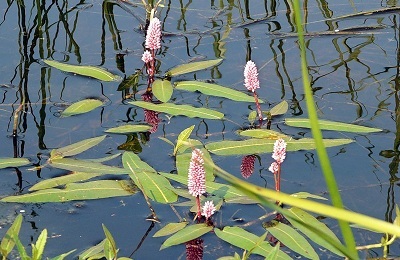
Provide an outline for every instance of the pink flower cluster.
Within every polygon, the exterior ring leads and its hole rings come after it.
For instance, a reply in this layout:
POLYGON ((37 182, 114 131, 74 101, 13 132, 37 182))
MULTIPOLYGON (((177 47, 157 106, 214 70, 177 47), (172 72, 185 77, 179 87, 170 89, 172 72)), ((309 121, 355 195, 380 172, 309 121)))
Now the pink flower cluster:
POLYGON ((242 176, 247 179, 248 178, 253 174, 255 161, 256 157, 255 155, 247 155, 242 158, 241 168, 240 166, 241 174, 242 176))
POLYGON ((269 168, 269 172, 270 171, 275 174, 276 173, 279 171, 279 168, 281 164, 282 164, 286 157, 286 147, 287 145, 285 141, 281 138, 279 138, 274 144, 273 152, 272 157, 275 161, 273 162, 269 168))
POLYGON ((154 17, 150 22, 148 27, 146 36, 145 45, 146 48, 152 50, 156 50, 160 48, 161 46, 161 24, 160 20, 156 17, 154 17))
POLYGON ((213 201, 206 201, 203 207, 202 208, 202 215, 205 216, 206 219, 208 219, 215 213, 216 209, 216 208, 213 203, 213 201))
POLYGON ((255 92, 256 89, 260 88, 259 84, 258 73, 257 67, 253 61, 249 60, 246 64, 244 71, 245 83, 245 87, 250 91, 255 92))
POLYGON ((142 60, 144 63, 148 63, 152 61, 153 60, 152 53, 151 55, 150 51, 146 50, 146 52, 145 50, 142 56, 142 60))
POLYGON ((192 151, 192 155, 189 167, 188 178, 188 187, 189 193, 195 197, 200 196, 206 192, 205 179, 205 173, 203 155, 202 151, 199 149, 195 149, 192 151))

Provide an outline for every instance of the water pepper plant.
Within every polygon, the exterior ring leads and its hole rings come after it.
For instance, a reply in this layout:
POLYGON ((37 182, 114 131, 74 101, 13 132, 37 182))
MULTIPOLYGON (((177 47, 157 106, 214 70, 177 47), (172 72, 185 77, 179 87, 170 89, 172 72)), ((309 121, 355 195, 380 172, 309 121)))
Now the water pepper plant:
MULTIPOLYGON (((393 224, 313 200, 327 200, 325 198, 302 191, 287 195, 280 186, 282 165, 287 153, 315 149, 319 146, 313 138, 296 138, 270 129, 270 122, 287 113, 288 105, 284 99, 267 111, 262 110, 263 100, 259 99, 256 91, 261 85, 255 63, 249 59, 244 66, 244 85, 253 96, 232 88, 200 80, 188 81, 175 79, 181 75, 212 68, 223 62, 223 59, 211 59, 179 65, 163 73, 157 62, 157 52, 162 46, 162 25, 154 9, 146 8, 150 13, 141 60, 144 64, 143 69, 123 79, 102 68, 91 66, 78 66, 50 60, 43 60, 43 65, 67 72, 89 77, 102 81, 121 81, 118 90, 132 90, 133 94, 124 99, 129 106, 144 109, 144 124, 124 124, 104 130, 111 135, 120 134, 127 135, 131 147, 141 142, 145 143, 149 135, 158 132, 159 115, 180 116, 213 120, 226 120, 225 115, 217 110, 185 104, 177 104, 171 101, 174 93, 183 91, 198 92, 211 97, 225 98, 234 101, 255 104, 255 111, 248 114, 249 124, 238 132, 238 140, 224 140, 206 143, 191 138, 195 125, 188 126, 172 141, 164 137, 160 138, 172 146, 171 155, 175 161, 175 168, 169 172, 159 171, 141 159, 138 154, 122 146, 123 153, 95 159, 79 159, 80 154, 103 142, 107 135, 94 137, 52 150, 46 163, 35 168, 50 167, 67 170, 70 174, 41 181, 30 187, 29 192, 1 198, 2 203, 39 203, 97 199, 125 196, 143 196, 152 215, 152 227, 157 224, 159 229, 152 237, 162 237, 161 251, 176 245, 185 245, 187 259, 202 259, 204 234, 212 235, 236 247, 234 255, 222 259, 247 259, 253 254, 260 255, 268 259, 290 259, 295 253, 310 259, 318 259, 319 255, 310 241, 341 257, 356 259, 357 255, 342 243, 334 232, 313 214, 318 214, 355 224, 368 229, 385 234, 385 239, 371 247, 388 247, 400 234, 400 210, 396 208, 397 216, 393 224), (261 204, 271 209, 262 219, 273 218, 259 225, 264 234, 260 236, 250 232, 240 225, 221 225, 212 219, 219 214, 227 204, 239 204, 245 207, 251 204, 261 204), (274 174, 275 190, 263 188, 243 181, 253 175, 256 159, 264 161, 264 154, 272 154, 273 161, 268 169, 274 174), (171 208, 182 207, 193 217, 188 220, 183 218, 178 222, 160 223, 154 205, 169 204, 171 208), (219 156, 243 156, 239 171, 243 179, 236 178, 216 165, 212 159, 219 156), (104 162, 120 157, 123 167, 111 166, 104 162), (105 174, 114 177, 106 180, 102 178, 105 174), (138 101, 133 98, 140 94, 142 100, 138 101), (145 89, 138 90, 144 80, 145 89), (263 124, 266 114, 267 124, 263 124)), ((47 230, 43 230, 37 242, 32 245, 32 257, 28 256, 18 237, 22 216, 18 216, 1 242, 0 251, 4 259, 16 248, 22 257, 28 259, 41 259, 46 244, 47 230)), ((311 128, 316 123, 321 130, 342 131, 365 133, 379 132, 381 129, 324 120, 314 121, 307 118, 288 118, 283 121, 288 127, 311 128)), ((80 259, 91 259, 104 257, 108 259, 126 259, 117 256, 118 250, 110 231, 103 225, 105 239, 97 245, 80 254, 80 259)), ((73 103, 60 114, 61 118, 87 113, 102 106, 102 101, 90 98, 73 103)), ((0 168, 32 165, 28 158, 0 158, 0 168)), ((346 145, 354 141, 352 139, 320 139, 324 146, 329 147, 346 145)), ((53 259, 64 259, 74 251, 70 251, 53 259)))

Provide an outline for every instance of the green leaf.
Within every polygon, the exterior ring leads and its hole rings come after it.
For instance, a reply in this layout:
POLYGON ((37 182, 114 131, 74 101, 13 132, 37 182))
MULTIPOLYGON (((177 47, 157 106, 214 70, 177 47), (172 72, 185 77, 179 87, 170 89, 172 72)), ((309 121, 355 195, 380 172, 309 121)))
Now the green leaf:
POLYGON ((19 214, 15 219, 13 223, 7 231, 0 244, 1 254, 4 258, 6 258, 15 246, 15 242, 13 238, 18 237, 20 230, 23 218, 21 214, 19 214))
POLYGON ((201 224, 197 224, 191 225, 179 231, 167 239, 162 245, 160 249, 161 250, 171 246, 181 244, 186 242, 197 238, 209 232, 214 228, 212 227, 207 225, 203 223, 201 224))
POLYGON ((25 249, 25 248, 21 242, 18 236, 19 235, 16 235, 13 237, 12 238, 15 242, 16 247, 18 252, 21 259, 26 260, 31 260, 31 257, 29 257, 25 249))
POLYGON ((22 195, 14 196, 8 196, 0 200, 3 202, 32 203, 57 202, 61 202, 79 200, 85 200, 106 198, 124 196, 130 196, 136 192, 130 182, 125 180, 120 181, 112 180, 98 180, 100 181, 95 181, 83 183, 68 183, 64 189, 55 189, 57 188, 41 190, 22 195))
POLYGON ((68 256, 77 250, 75 249, 73 250, 72 250, 66 253, 64 253, 52 258, 49 259, 51 260, 63 260, 68 256))
POLYGON ((61 116, 66 117, 86 113, 91 111, 103 105, 103 102, 99 100, 95 99, 85 99, 72 104, 65 109, 65 110, 61 112, 61 116))
MULTIPOLYGON (((184 153, 182 154, 178 154, 176 157, 176 166, 178 175, 180 175, 186 178, 188 177, 188 171, 192 154, 193 153, 184 153)), ((214 175, 214 171, 213 167, 209 164, 205 164, 204 166, 206 174, 206 181, 210 181, 210 182, 214 181, 215 177, 214 175)), ((209 153, 206 149, 205 150, 204 148, 200 150, 203 152, 203 156, 209 160, 212 161, 212 159, 209 153)))
POLYGON ((72 65, 55 61, 53 60, 43 60, 43 62, 50 66, 60 70, 63 71, 80 75, 84 76, 88 76, 102 81, 116 81, 121 79, 119 75, 115 75, 102 68, 94 66, 72 65))
POLYGON ((156 232, 153 236, 154 237, 158 237, 167 236, 177 232, 187 226, 188 222, 180 222, 178 223, 169 223, 165 226, 156 232))
MULTIPOLYGON (((107 239, 105 239, 101 241, 101 242, 96 245, 92 247, 91 247, 80 254, 79 257, 80 260, 87 259, 88 259, 96 255, 99 255, 99 253, 103 252, 104 246, 105 243, 107 239)), ((101 257, 100 255, 99 260, 101 257)))
POLYGON ((174 146, 174 150, 173 154, 174 156, 176 155, 178 150, 180 149, 184 142, 188 141, 187 140, 190 136, 195 126, 196 125, 193 125, 185 129, 179 134, 177 140, 175 148, 174 146))
POLYGON ((87 161, 96 162, 105 162, 116 158, 120 156, 121 154, 122 153, 118 153, 116 154, 115 154, 108 156, 100 158, 92 159, 86 159, 87 161))
POLYGON ((0 169, 6 168, 9 167, 17 167, 26 165, 30 163, 30 162, 28 159, 24 158, 13 158, 9 157, 11 158, 0 158, 0 169))
MULTIPOLYGON (((110 245, 112 251, 111 252, 112 254, 110 255, 115 256, 117 255, 117 249, 115 241, 112 235, 105 225, 103 224, 102 223, 102 227, 105 234, 106 238, 110 245)), ((112 259, 113 259, 113 257, 109 258, 112 259)), ((106 248, 106 243, 105 246, 106 248)), ((104 251, 106 251, 105 249, 104 251)))
POLYGON ((190 139, 190 138, 183 142, 182 143, 182 144, 178 150, 177 149, 177 153, 183 153, 188 149, 199 148, 199 149, 203 148, 203 145, 201 141, 194 139, 190 139))
POLYGON ((248 120, 251 125, 254 124, 255 121, 257 117, 257 111, 251 111, 248 116, 248 120))
POLYGON ((277 239, 283 244, 287 247, 294 251, 310 259, 319 259, 318 255, 306 239, 296 231, 296 230, 289 226, 280 222, 272 221, 274 225, 270 227, 266 227, 266 231, 267 230, 277 239))
POLYGON ((189 63, 177 66, 173 68, 166 73, 167 76, 172 77, 187 73, 189 73, 205 69, 211 67, 212 67, 220 63, 224 59, 216 59, 214 60, 209 60, 189 63))
POLYGON ((169 144, 174 147, 175 147, 175 144, 173 142, 166 138, 162 137, 158 137, 159 139, 169 144))
POLYGON ((279 251, 281 245, 279 241, 273 248, 271 252, 266 256, 265 260, 274 260, 278 259, 278 255, 279 251))
POLYGON ((300 231, 308 237, 314 242, 334 253, 340 256, 344 256, 341 251, 340 251, 330 242, 325 240, 323 236, 327 236, 331 239, 338 244, 341 244, 340 240, 336 236, 325 224, 319 221, 312 215, 296 207, 288 209, 296 218, 291 217, 290 219, 292 226, 300 231), (308 223, 306 224, 314 229, 310 229, 306 226, 301 223, 308 223))
POLYGON ((76 155, 81 153, 95 146, 101 142, 106 138, 106 135, 101 136, 87 139, 86 139, 64 147, 52 150, 51 153, 51 159, 61 158, 63 157, 76 155))
POLYGON ((288 139, 290 139, 290 137, 286 135, 279 132, 267 129, 249 129, 247 130, 246 130, 239 132, 239 135, 249 137, 263 139, 270 139, 275 140, 279 138, 288 139))
POLYGON ((72 171, 79 172, 96 173, 96 174, 100 173, 107 174, 126 174, 128 173, 125 169, 106 165, 100 163, 89 161, 75 159, 67 158, 62 158, 58 159, 53 159, 49 161, 49 165, 50 165, 56 168, 72 171))
POLYGON ((129 167, 125 169, 127 169, 130 174, 131 172, 130 168, 136 171, 144 171, 156 173, 157 171, 148 164, 140 159, 140 157, 136 154, 132 152, 124 152, 122 159, 123 164, 124 163, 124 167, 128 165, 125 165, 128 161, 129 162, 129 167))
POLYGON ((298 193, 294 193, 290 195, 292 196, 303 199, 308 198, 312 198, 322 200, 327 200, 327 199, 321 196, 316 195, 308 193, 309 192, 296 192, 298 193))
POLYGON ((44 229, 39 236, 36 242, 32 247, 33 252, 32 256, 32 260, 38 260, 42 259, 42 257, 47 240, 47 229, 44 229))
POLYGON ((117 91, 120 91, 128 89, 132 87, 134 90, 138 86, 139 80, 139 75, 141 74, 141 70, 137 70, 136 73, 135 73, 131 75, 127 78, 123 80, 122 81, 119 85, 117 91))
POLYGON ((121 125, 121 126, 110 128, 104 132, 116 134, 127 134, 139 132, 145 132, 151 129, 152 127, 153 126, 145 125, 121 125))
MULTIPOLYGON (((328 130, 344 132, 363 133, 367 133, 378 132, 382 131, 381 129, 368 127, 340 122, 323 120, 318 120, 318 123, 321 130, 328 130)), ((290 126, 297 127, 310 128, 310 123, 308 118, 286 118, 284 123, 290 126)))
POLYGON ((158 104, 154 104, 149 102, 141 101, 134 101, 128 103, 146 109, 169 114, 175 116, 181 115, 193 118, 197 117, 207 119, 221 119, 225 116, 223 113, 213 110, 205 108, 197 108, 187 105, 179 105, 168 103, 158 104))
MULTIPOLYGON (((249 102, 255 102, 254 97, 246 94, 242 92, 226 87, 221 86, 219 85, 196 81, 183 81, 176 83, 176 89, 189 91, 193 92, 198 91, 206 95, 221 97, 236 101, 249 102)), ((263 101, 259 99, 259 103, 263 103, 263 101)))
POLYGON ((108 260, 114 260, 116 255, 115 256, 115 252, 112 247, 111 243, 107 238, 104 244, 104 250, 103 248, 105 258, 108 260))
POLYGON ((139 169, 135 166, 137 165, 135 161, 131 159, 133 154, 133 153, 125 152, 122 159, 123 161, 124 167, 132 172, 130 175, 131 178, 135 183, 142 191, 145 195, 154 201, 161 203, 171 203, 176 201, 178 197, 171 189, 173 188, 169 181, 164 177, 154 172, 141 169, 139 169))
MULTIPOLYGON (((206 149, 213 153, 217 155, 243 155, 254 154, 271 153, 273 150, 273 146, 276 140, 262 139, 247 139, 249 140, 235 141, 222 141, 211 143, 205 145, 206 149)), ((315 141, 311 138, 302 138, 304 139, 293 140, 285 140, 287 143, 287 151, 311 150, 315 149, 315 141)), ((348 144, 354 141, 350 139, 323 139, 325 147, 330 147, 348 144)))
POLYGON ((288 101, 284 100, 283 101, 276 105, 272 108, 271 108, 269 112, 270 112, 271 116, 275 116, 285 114, 288 110, 289 107, 287 102, 288 101))
POLYGON ((56 177, 49 179, 43 180, 29 188, 29 191, 33 191, 40 190, 62 186, 69 183, 78 182, 84 181, 95 177, 103 175, 103 173, 96 173, 78 172, 74 172, 63 176, 56 177))
POLYGON ((152 91, 155 97, 160 101, 165 103, 168 102, 171 97, 173 92, 173 88, 171 82, 167 80, 155 80, 152 85, 152 91))
MULTIPOLYGON (((261 255, 266 257, 271 251, 272 253, 273 247, 266 241, 265 241, 257 245, 259 237, 239 227, 232 227, 226 226, 223 230, 217 229, 219 228, 214 228, 215 235, 221 239, 235 246, 243 249, 248 251, 254 248, 253 253, 261 255)), ((277 259, 292 259, 281 251, 279 251, 277 259)))

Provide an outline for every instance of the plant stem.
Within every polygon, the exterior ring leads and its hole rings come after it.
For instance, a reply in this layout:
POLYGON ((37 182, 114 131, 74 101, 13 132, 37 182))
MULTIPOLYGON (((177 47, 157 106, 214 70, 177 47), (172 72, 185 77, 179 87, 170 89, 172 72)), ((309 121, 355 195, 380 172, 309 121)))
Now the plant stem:
POLYGON ((254 90, 253 95, 255 100, 256 106, 257 111, 259 119, 259 123, 261 124, 263 120, 262 112, 261 109, 258 98, 257 94, 254 90))
POLYGON ((201 216, 201 208, 200 197, 198 196, 196 197, 197 209, 197 213, 196 218, 200 218, 201 216))

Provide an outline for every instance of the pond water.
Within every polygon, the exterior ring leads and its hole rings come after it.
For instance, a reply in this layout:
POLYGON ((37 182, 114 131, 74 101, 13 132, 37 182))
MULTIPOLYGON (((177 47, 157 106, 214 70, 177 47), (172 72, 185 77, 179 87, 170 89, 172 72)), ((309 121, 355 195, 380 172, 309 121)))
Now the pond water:
MULTIPOLYGON (((28 192, 29 187, 42 180, 62 175, 67 171, 45 166, 41 171, 32 170, 33 165, 44 165, 52 149, 104 134, 105 129, 127 123, 144 123, 143 109, 130 105, 126 101, 139 100, 147 82, 143 78, 138 88, 139 93, 126 100, 126 92, 116 91, 120 82, 102 82, 89 78, 65 73, 45 65, 42 59, 51 59, 76 64, 101 66, 122 77, 131 75, 144 66, 141 57, 143 53, 145 10, 139 0, 131 4, 124 1, 22 1, 0 1, 0 94, 0 157, 22 157, 31 159, 31 166, 1 170, 0 197, 28 192), (65 106, 91 96, 105 102, 103 106, 89 113, 72 117, 59 117, 65 106), (13 115, 24 97, 26 104, 19 118, 17 143, 12 139, 13 115)), ((400 128, 399 108, 400 16, 397 12, 383 11, 357 16, 351 14, 397 7, 397 1, 318 1, 303 2, 310 77, 320 118, 380 128, 385 131, 372 134, 354 134, 343 132, 324 132, 325 138, 350 138, 356 142, 328 150, 345 206, 349 209, 392 222, 395 217, 394 206, 398 203, 399 181, 398 175, 400 128)), ((285 99, 289 104, 288 117, 306 117, 307 113, 304 97, 291 1, 164 1, 157 14, 163 25, 162 49, 158 55, 160 76, 174 66, 192 61, 223 58, 223 62, 214 68, 180 76, 176 80, 197 80, 209 81, 243 91, 243 68, 249 58, 258 65, 261 85, 257 95, 266 102, 262 105, 265 110, 285 99)), ((158 251, 165 238, 151 238, 165 223, 180 221, 169 205, 153 204, 161 221, 139 245, 151 223, 146 219, 150 213, 143 196, 138 193, 132 196, 77 202, 28 204, 1 203, 0 234, 1 238, 18 212, 23 212, 24 219, 20 237, 25 246, 34 241, 44 228, 48 229, 49 237, 45 255, 51 257, 76 248, 76 255, 105 238, 100 224, 105 224, 114 236, 122 256, 131 256, 136 259, 185 258, 185 247, 181 245, 158 251)), ((197 93, 175 91, 170 102, 211 108, 225 113, 225 120, 160 116, 161 121, 156 132, 149 135, 138 135, 140 147, 133 147, 142 159, 159 171, 172 173, 175 169, 171 146, 157 137, 165 137, 173 141, 183 129, 195 124, 192 136, 206 144, 213 141, 241 139, 235 131, 249 126, 247 116, 255 107, 252 103, 236 102, 197 93)), ((288 193, 303 191, 328 196, 315 151, 288 152, 283 171, 282 190, 288 193)), ((264 208, 253 205, 226 205, 215 217, 217 226, 234 225, 239 218, 246 223, 265 214, 264 208)), ((98 158, 117 153, 128 137, 122 135, 109 135, 102 143, 82 154, 79 158, 98 158)), ((212 259, 242 251, 208 234, 204 238, 205 248, 204 259, 212 259)), ((249 181, 258 185, 274 188, 274 180, 268 168, 272 158, 264 153, 249 181)), ((213 156, 214 161, 228 172, 240 177, 241 156, 213 156)), ((284 116, 273 119, 271 128, 297 138, 311 136, 310 130, 290 127, 283 123, 284 116)), ((354 230, 358 245, 380 242, 380 235, 354 230)), ((400 256, 400 242, 395 242, 390 248, 390 255, 400 256)), ((187 207, 177 207, 180 217, 192 218, 187 207)), ((260 224, 247 229, 259 235, 264 234, 260 224)), ((122 161, 118 158, 106 163, 122 167, 122 161)), ((335 221, 325 220, 333 230, 338 231, 335 221)), ((321 258, 336 257, 328 252, 321 252, 321 258)), ((381 255, 381 249, 367 253, 381 255)))

